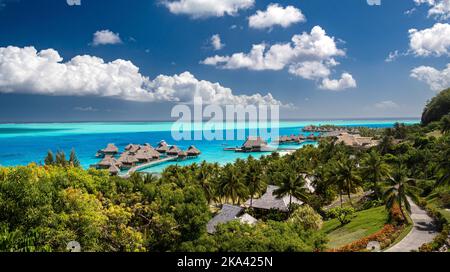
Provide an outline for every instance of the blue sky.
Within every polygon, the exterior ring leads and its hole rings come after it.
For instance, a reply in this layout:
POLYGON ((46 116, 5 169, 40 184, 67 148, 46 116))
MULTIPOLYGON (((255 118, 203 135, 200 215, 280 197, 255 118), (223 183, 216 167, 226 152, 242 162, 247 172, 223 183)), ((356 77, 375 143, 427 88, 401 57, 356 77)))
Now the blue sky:
POLYGON ((381 5, 368 5, 367 0, 301 0, 293 1, 271 0, 228 0, 222 9, 212 6, 199 7, 196 0, 155 1, 143 0, 81 0, 79 5, 68 5, 67 0, 0 0, 0 122, 31 121, 156 120, 168 119, 173 105, 179 102, 188 103, 196 90, 212 102, 224 104, 237 102, 250 103, 263 101, 282 104, 282 117, 296 119, 323 118, 411 117, 419 117, 426 101, 435 95, 439 89, 450 86, 450 68, 446 69, 450 50, 449 10, 436 10, 437 2, 441 1, 450 8, 449 0, 421 0, 381 1, 381 5), (250 55, 253 45, 265 44, 262 62, 256 62, 250 55), (269 4, 276 4, 279 12, 287 12, 280 19, 269 12, 269 4), (273 45, 282 45, 284 52, 268 56, 273 45), (205 64, 207 57, 221 56, 222 62, 205 64), (216 39, 216 49, 210 41, 214 34, 220 37, 220 44, 216 39), (312 46, 303 44, 315 37, 320 40, 312 46), (297 45, 291 39, 302 36, 297 45), (395 57, 390 61, 385 61, 390 53, 395 57), (248 23, 253 16, 253 26, 248 23))

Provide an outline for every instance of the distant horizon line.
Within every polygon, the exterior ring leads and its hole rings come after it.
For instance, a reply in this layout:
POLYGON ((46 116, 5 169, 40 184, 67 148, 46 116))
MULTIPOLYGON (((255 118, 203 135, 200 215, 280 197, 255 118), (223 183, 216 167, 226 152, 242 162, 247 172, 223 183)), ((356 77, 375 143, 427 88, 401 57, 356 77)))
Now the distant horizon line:
MULTIPOLYGON (((110 121, 100 120, 87 120, 65 121, 57 121, 53 120, 45 121, 0 121, 0 124, 30 124, 37 123, 35 124, 48 123, 66 123, 70 124, 71 123, 121 123, 125 122, 130 123, 135 123, 158 122, 173 122, 178 120, 176 119, 157 119, 153 120, 120 120, 114 121, 108 120, 110 121)), ((335 121, 364 120, 421 120, 421 117, 369 117, 367 118, 282 118, 279 120, 280 122, 287 121, 335 121)), ((237 121, 247 121, 254 122, 259 120, 234 120, 237 121)), ((210 121, 209 119, 205 119, 201 121, 210 121)))

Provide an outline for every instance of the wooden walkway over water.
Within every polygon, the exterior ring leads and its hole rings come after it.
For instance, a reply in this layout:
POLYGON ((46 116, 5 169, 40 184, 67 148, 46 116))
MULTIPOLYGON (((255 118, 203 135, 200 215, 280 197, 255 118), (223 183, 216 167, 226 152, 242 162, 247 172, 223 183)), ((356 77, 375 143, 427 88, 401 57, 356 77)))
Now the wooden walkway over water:
POLYGON ((166 162, 178 160, 178 156, 167 156, 167 157, 160 159, 148 162, 148 163, 141 164, 131 168, 126 172, 127 173, 119 176, 126 178, 127 178, 131 176, 134 173, 140 170, 166 162))

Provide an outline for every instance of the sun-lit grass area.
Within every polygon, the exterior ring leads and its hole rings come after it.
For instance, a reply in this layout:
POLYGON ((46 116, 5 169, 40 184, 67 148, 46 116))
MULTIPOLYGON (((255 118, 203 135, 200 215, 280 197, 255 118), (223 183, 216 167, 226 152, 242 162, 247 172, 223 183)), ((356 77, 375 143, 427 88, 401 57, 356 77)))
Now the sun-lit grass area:
POLYGON ((449 223, 450 221, 450 210, 446 209, 441 206, 441 202, 438 197, 433 197, 435 198, 427 199, 427 201, 429 206, 436 209, 446 218, 449 223))
POLYGON ((442 135, 441 131, 437 130, 434 130, 434 131, 427 133, 427 136, 431 137, 432 136, 437 137, 435 138, 440 138, 442 135))
POLYGON ((337 248, 345 245, 374 233, 383 228, 388 219, 388 214, 383 206, 357 212, 351 222, 341 227, 339 220, 335 219, 325 221, 321 231, 326 234, 329 240, 328 244, 328 248, 337 248))

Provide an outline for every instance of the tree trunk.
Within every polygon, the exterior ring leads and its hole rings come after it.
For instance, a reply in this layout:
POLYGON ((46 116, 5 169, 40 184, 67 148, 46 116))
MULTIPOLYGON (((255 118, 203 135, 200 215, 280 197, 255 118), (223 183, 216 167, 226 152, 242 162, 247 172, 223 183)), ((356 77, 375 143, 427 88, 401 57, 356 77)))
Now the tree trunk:
POLYGON ((402 205, 400 203, 400 210, 403 217, 406 223, 407 221, 408 223, 408 220, 405 213, 404 213, 402 205))
POLYGON ((353 207, 352 200, 351 202, 351 197, 350 188, 348 188, 347 191, 347 193, 350 205, 353 207))
POLYGON ((343 199, 342 194, 343 196, 342 191, 341 189, 340 192, 340 199, 341 209, 343 206, 343 199))

